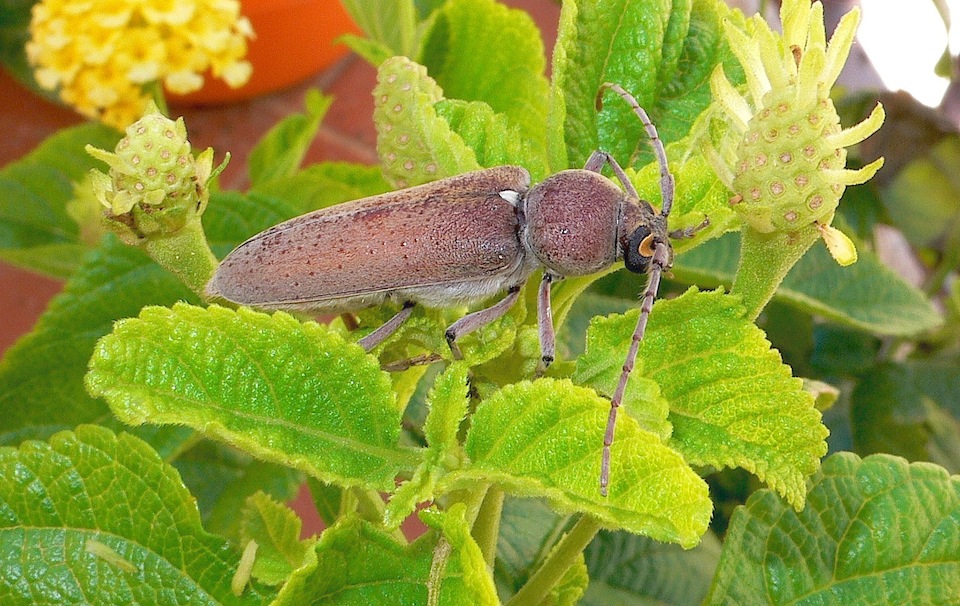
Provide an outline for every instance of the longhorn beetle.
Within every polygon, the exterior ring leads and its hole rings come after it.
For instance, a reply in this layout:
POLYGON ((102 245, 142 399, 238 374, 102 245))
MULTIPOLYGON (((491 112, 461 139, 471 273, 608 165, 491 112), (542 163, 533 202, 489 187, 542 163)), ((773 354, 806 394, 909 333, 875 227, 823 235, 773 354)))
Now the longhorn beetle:
POLYGON ((663 207, 659 213, 638 195, 621 166, 607 152, 595 151, 582 169, 560 171, 531 188, 529 174, 523 167, 503 165, 326 208, 289 220, 250 238, 225 257, 206 288, 209 296, 259 308, 319 312, 346 312, 376 305, 388 298, 403 303, 400 312, 358 342, 369 351, 389 337, 410 315, 415 304, 438 308, 476 303, 505 290, 507 295, 491 306, 459 318, 445 332, 454 358, 460 357, 457 339, 503 316, 518 299, 522 286, 536 269, 543 269, 538 295, 538 325, 543 369, 554 359, 555 341, 550 302, 550 284, 559 278, 596 273, 623 259, 627 270, 649 276, 638 321, 611 404, 601 462, 600 492, 606 496, 616 417, 660 283, 662 273, 672 267, 673 253, 670 238, 692 237, 702 226, 669 232, 666 225, 674 197, 674 179, 668 168, 665 150, 653 124, 634 98, 617 84, 603 83, 597 95, 598 110, 605 90, 612 89, 629 104, 644 125, 659 164, 663 207), (622 191, 599 172, 607 164, 623 186, 622 191))

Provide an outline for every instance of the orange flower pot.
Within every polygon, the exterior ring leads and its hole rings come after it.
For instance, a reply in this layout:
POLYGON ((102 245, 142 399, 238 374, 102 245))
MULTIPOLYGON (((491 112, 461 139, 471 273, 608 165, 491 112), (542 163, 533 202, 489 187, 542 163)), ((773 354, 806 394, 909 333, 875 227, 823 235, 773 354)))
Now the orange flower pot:
POLYGON ((291 86, 317 73, 348 52, 346 46, 332 42, 345 33, 360 33, 338 0, 241 0, 242 12, 251 22, 256 37, 249 41, 247 59, 254 65, 250 82, 234 90, 221 80, 206 74, 204 86, 198 91, 186 95, 168 94, 169 101, 176 104, 209 105, 243 100, 291 86))

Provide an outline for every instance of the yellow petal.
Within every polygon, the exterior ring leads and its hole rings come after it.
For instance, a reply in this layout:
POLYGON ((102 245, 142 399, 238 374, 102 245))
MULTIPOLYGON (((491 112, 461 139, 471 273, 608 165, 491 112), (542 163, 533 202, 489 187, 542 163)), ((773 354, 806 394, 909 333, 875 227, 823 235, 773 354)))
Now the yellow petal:
POLYGON ((829 225, 819 224, 818 226, 822 237, 831 255, 837 262, 840 266, 847 266, 856 262, 858 258, 856 248, 852 240, 841 231, 829 225))

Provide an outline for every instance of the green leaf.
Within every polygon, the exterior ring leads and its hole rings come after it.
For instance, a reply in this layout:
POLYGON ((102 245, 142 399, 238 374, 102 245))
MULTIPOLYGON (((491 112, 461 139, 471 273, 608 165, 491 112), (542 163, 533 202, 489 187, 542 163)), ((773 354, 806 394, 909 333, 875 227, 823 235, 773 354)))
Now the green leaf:
POLYGON ((542 149, 544 144, 549 86, 545 76, 545 57, 539 30, 529 14, 521 10, 509 8, 492 0, 449 0, 434 15, 433 24, 426 36, 421 62, 450 98, 483 102, 518 126, 524 139, 536 149, 542 149))
POLYGON ((960 416, 960 357, 955 355, 941 358, 908 360, 900 363, 886 363, 875 366, 862 376, 852 396, 851 419, 854 443, 858 452, 865 454, 883 452, 904 456, 912 461, 925 460, 937 463, 954 473, 960 472, 960 457, 956 456, 960 416))
POLYGON ((290 509, 264 493, 258 492, 248 498, 242 516, 240 545, 252 540, 258 544, 257 558, 251 576, 268 585, 279 585, 295 570, 299 568, 307 561, 308 553, 315 541, 300 541, 302 524, 300 518, 290 509))
MULTIPOLYGON (((390 186, 384 179, 379 167, 341 162, 325 162, 309 166, 293 174, 264 183, 254 185, 251 192, 281 201, 291 208, 291 217, 344 202, 358 199, 390 191, 390 186)), ((206 223, 210 211, 204 218, 206 223)))
POLYGON ((555 543, 570 529, 572 516, 562 516, 553 511, 545 501, 540 499, 522 499, 509 497, 504 500, 497 546, 495 578, 500 596, 505 599, 512 597, 541 565, 555 543))
POLYGON ((650 116, 664 142, 678 141, 688 135, 695 120, 712 102, 709 79, 715 65, 722 63, 728 76, 739 82, 743 76, 722 34, 721 21, 738 16, 718 0, 620 0, 602 2, 572 1, 564 2, 553 60, 553 102, 548 129, 553 169, 582 166, 592 151, 602 149, 611 153, 624 165, 640 166, 652 160, 643 126, 629 106, 608 92, 602 112, 596 112, 595 102, 600 85, 605 82, 617 83, 633 95, 650 116), (565 149, 557 148, 565 141, 565 149))
POLYGON ((426 74, 426 69, 404 57, 393 57, 382 64, 378 71, 378 83, 374 90, 375 105, 374 118, 378 133, 377 148, 385 178, 397 187, 406 187, 479 169, 476 155, 437 113, 434 105, 443 99, 443 92, 434 80, 426 74))
POLYGON ((342 4, 357 25, 374 41, 388 48, 393 55, 416 56, 417 10, 412 0, 342 0, 342 4))
MULTIPOLYGON (((471 524, 466 521, 466 504, 457 502, 446 511, 427 509, 419 514, 423 522, 430 528, 442 533, 442 538, 437 544, 431 568, 431 576, 453 574, 458 568, 462 575, 463 593, 471 597, 472 603, 495 605, 499 603, 493 581, 480 548, 471 536, 471 524), (445 554, 448 545, 450 556, 445 554)), ((436 592, 438 598, 443 594, 442 584, 436 592)))
POLYGON ((258 460, 227 445, 201 439, 194 447, 177 457, 174 464, 191 493, 196 499, 206 529, 237 542, 241 539, 240 529, 241 513, 247 498, 258 492, 263 491, 275 499, 284 502, 294 499, 303 480, 302 472, 279 465, 258 460))
POLYGON ((535 147, 522 137, 518 128, 503 114, 498 114, 484 102, 469 102, 456 99, 449 99, 438 102, 435 107, 437 114, 447 121, 453 131, 461 137, 468 146, 474 150, 479 164, 484 167, 491 167, 505 165, 521 165, 529 171, 534 182, 541 180, 547 175, 547 168, 542 146, 535 147))
POLYGON ((17 443, 24 434, 39 438, 81 423, 94 422, 102 423, 109 415, 107 407, 89 396, 83 387, 83 377, 96 340, 109 332, 115 319, 137 314, 145 304, 172 304, 178 300, 195 300, 195 296, 175 277, 161 269, 140 251, 124 245, 110 236, 87 259, 66 285, 63 292, 53 299, 33 330, 17 342, 0 362, 0 418, 0 443, 17 443))
POLYGON ((960 513, 960 478, 949 476, 943 469, 927 463, 907 464, 904 460, 882 454, 862 459, 847 452, 828 457, 813 483, 805 510, 796 513, 767 489, 756 492, 731 520, 714 583, 705 604, 895 604, 904 606, 954 603, 960 583, 960 535, 957 531, 957 518, 960 513))
POLYGON ((251 183, 254 187, 277 178, 292 175, 301 164, 319 128, 323 118, 333 101, 332 97, 322 95, 318 90, 312 89, 307 92, 305 99, 306 112, 290 114, 273 127, 252 149, 248 158, 248 169, 251 183))
MULTIPOLYGON (((614 331, 603 332, 592 325, 586 332, 586 352, 576 360, 576 370, 571 378, 574 383, 592 388, 598 393, 608 398, 613 397, 621 375, 623 360, 618 363, 611 363, 611 352, 622 352, 623 335, 614 331)), ((672 432, 672 426, 668 419, 670 408, 669 403, 664 397, 657 382, 647 377, 635 375, 631 379, 624 394, 622 404, 627 412, 645 430, 655 434, 662 440, 668 440, 672 432)))
POLYGON ((398 604, 424 604, 433 603, 452 605, 496 604, 495 593, 491 599, 492 585, 484 586, 476 584, 477 575, 490 579, 485 567, 479 568, 475 558, 479 551, 469 538, 469 530, 462 518, 462 516, 443 524, 448 536, 431 531, 409 546, 398 544, 389 535, 370 524, 355 518, 349 518, 324 532, 317 545, 318 566, 312 573, 294 574, 281 591, 275 606, 325 605, 390 606, 398 604))
MULTIPOLYGON (((799 508, 803 503, 806 477, 815 472, 826 449, 826 432, 811 395, 802 390, 802 380, 792 377, 790 368, 782 364, 779 353, 771 349, 761 330, 743 318, 743 310, 736 298, 719 292, 698 292, 694 287, 678 298, 655 302, 633 375, 656 381, 669 404, 673 433, 669 444, 683 454, 689 464, 719 467, 742 467, 758 476, 799 508)), ((595 319, 588 333, 588 344, 598 337, 606 352, 608 369, 620 370, 640 311, 636 309, 619 316, 595 319)))
POLYGON ((385 513, 384 523, 387 528, 395 528, 414 511, 417 504, 433 498, 437 480, 447 468, 460 466, 461 450, 457 437, 460 426, 467 414, 469 402, 468 391, 468 378, 469 368, 465 362, 453 362, 435 381, 427 397, 429 411, 424 426, 424 433, 428 446, 423 452, 423 461, 410 480, 403 483, 392 496, 385 513))
POLYGON ((67 205, 74 195, 74 184, 82 180, 91 168, 102 168, 103 164, 83 151, 87 143, 102 148, 113 149, 120 137, 119 133, 105 126, 89 124, 59 131, 22 159, 0 170, 0 260, 59 278, 67 278, 77 269, 87 249, 81 240, 79 227, 67 212, 67 205))
MULTIPOLYGON (((669 222, 670 230, 699 226, 705 219, 709 219, 709 225, 699 231, 691 238, 674 239, 671 244, 678 255, 732 230, 739 221, 729 204, 730 192, 722 183, 707 161, 697 148, 700 144, 696 137, 689 137, 680 143, 669 146, 666 151, 670 162, 670 169, 679 184, 669 222)), ((660 170, 658 162, 652 162, 637 171, 629 170, 628 174, 640 197, 655 204, 658 208, 662 206, 662 198, 660 186, 660 170)))
POLYGON ((333 526, 341 515, 341 505, 344 493, 344 489, 334 484, 326 484, 314 478, 308 478, 307 480, 312 500, 317 510, 319 516, 326 526, 333 526))
POLYGON ((397 54, 388 46, 378 41, 351 34, 346 34, 337 39, 337 41, 344 44, 352 51, 361 57, 374 67, 379 67, 384 61, 397 54))
POLYGON ((236 312, 215 306, 205 309, 179 304, 172 308, 147 307, 138 318, 117 322, 112 333, 97 343, 86 384, 93 395, 105 397, 116 415, 126 423, 182 424, 234 445, 258 457, 300 469, 324 481, 381 489, 390 489, 399 470, 417 463, 414 453, 398 448, 400 418, 386 373, 381 372, 376 360, 326 327, 312 322, 303 324, 281 312, 271 316, 242 308, 236 312))
POLYGON ((914 149, 915 158, 893 176, 889 186, 881 189, 880 196, 888 213, 898 227, 915 247, 927 247, 941 244, 960 214, 960 182, 957 178, 956 168, 960 163, 960 137, 953 135, 943 137, 937 144, 927 149, 914 149))
POLYGON ((565 380, 541 379, 507 386, 482 402, 473 416, 465 447, 472 464, 463 470, 451 473, 444 481, 467 478, 498 482, 508 492, 521 496, 545 496, 558 511, 588 513, 605 526, 625 529, 668 542, 676 542, 688 547, 695 545, 706 529, 712 508, 704 481, 689 468, 680 455, 663 444, 657 436, 642 429, 628 416, 621 417, 612 451, 609 498, 599 494, 600 460, 609 403, 588 389, 576 386, 565 380))
POLYGON ((708 591, 720 556, 720 542, 712 532, 706 533, 700 545, 691 550, 684 550, 676 546, 659 544, 649 538, 618 532, 601 531, 584 553, 591 581, 581 603, 584 606, 626 606, 651 604, 701 604, 708 591))
MULTIPOLYGON (((822 245, 816 244, 789 272, 774 297, 779 301, 839 323, 876 334, 907 337, 915 336, 940 324, 942 320, 928 299, 918 290, 908 284, 881 263, 873 252, 861 248, 858 262, 846 267, 839 266, 822 245)), ((739 249, 739 235, 730 234, 684 254, 677 259, 673 271, 681 280, 712 284, 729 283, 736 269, 739 249)))
POLYGON ((231 594, 230 583, 241 554, 224 540, 203 531, 193 498, 183 486, 175 470, 164 463, 145 443, 127 434, 115 435, 101 427, 81 426, 74 432, 57 433, 47 442, 26 442, 18 448, 0 448, 0 560, 0 602, 13 605, 110 604, 265 604, 271 595, 255 584, 238 597, 231 594))
POLYGON ((442 373, 436 379, 428 395, 429 412, 424 425, 424 432, 428 445, 426 456, 439 464, 444 464, 447 459, 455 458, 459 455, 460 445, 457 437, 460 426, 467 414, 469 403, 469 366, 460 362, 454 362, 442 373))

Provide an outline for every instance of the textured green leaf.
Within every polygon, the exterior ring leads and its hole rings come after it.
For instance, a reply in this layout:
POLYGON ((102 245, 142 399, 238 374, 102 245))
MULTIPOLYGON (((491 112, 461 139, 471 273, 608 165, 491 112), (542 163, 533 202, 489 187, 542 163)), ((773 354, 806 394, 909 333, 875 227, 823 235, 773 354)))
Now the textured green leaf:
POLYGON ((203 439, 192 448, 176 457, 174 464, 192 495, 196 498, 204 528, 239 543, 241 537, 240 532, 241 513, 247 498, 261 490, 282 503, 295 498, 305 475, 301 472, 279 465, 255 459, 249 455, 227 445, 203 439))
POLYGON ((382 64, 378 71, 378 83, 374 90, 375 105, 374 118, 378 133, 377 148, 385 178, 397 187, 406 187, 478 169, 476 155, 437 113, 433 105, 443 99, 443 92, 434 80, 426 74, 426 69, 404 57, 393 57, 382 64))
POLYGON ((509 8, 492 0, 449 0, 433 15, 433 24, 426 36, 421 61, 449 98, 483 102, 518 126, 524 138, 538 150, 544 146, 549 85, 545 76, 545 56, 539 30, 529 14, 521 10, 509 8))
POLYGON ((576 386, 565 380, 541 379, 507 386, 482 402, 473 416, 465 447, 472 464, 463 471, 451 473, 449 477, 473 477, 498 482, 509 492, 521 496, 545 496, 559 512, 587 512, 606 526, 644 534, 662 541, 676 542, 688 547, 695 545, 706 529, 712 508, 704 482, 689 468, 680 455, 664 445, 657 436, 642 429, 628 416, 622 416, 612 450, 611 477, 608 498, 599 494, 600 460, 609 403, 588 389, 576 386))
MULTIPOLYGON (((883 265, 872 251, 860 249, 858 262, 846 267, 839 266, 821 244, 815 244, 790 271, 777 291, 775 299, 842 324, 881 335, 913 336, 937 326, 942 320, 930 302, 920 291, 909 285, 883 265)), ((740 236, 731 234, 681 255, 674 266, 673 272, 682 280, 712 283, 730 283, 736 270, 740 236)))
POLYGON ((413 0, 341 0, 343 4, 356 24, 374 41, 390 49, 393 55, 416 56, 417 11, 413 0))
POLYGON ((429 413, 424 424, 424 432, 428 445, 428 452, 427 456, 439 464, 443 464, 447 458, 458 456, 460 445, 457 438, 461 423, 466 416, 469 404, 469 367, 463 363, 455 362, 436 378, 428 396, 429 413))
POLYGON ((942 465, 953 473, 960 472, 960 459, 957 452, 958 431, 960 426, 960 357, 955 355, 942 358, 909 360, 901 363, 888 363, 877 365, 862 375, 852 397, 851 420, 854 443, 858 452, 865 454, 884 452, 903 456, 913 461, 926 460, 942 465))
POLYGON ((294 511, 262 492, 258 492, 247 499, 242 518, 240 544, 244 545, 252 539, 258 546, 256 561, 253 570, 253 577, 269 585, 279 585, 295 570, 303 565, 314 541, 300 541, 302 525, 301 521, 294 511))
MULTIPOLYGON (((668 227, 673 230, 699 226, 706 218, 710 223, 691 238, 673 239, 672 243, 675 253, 679 254, 698 246, 731 230, 739 222, 729 204, 730 192, 721 182, 702 154, 697 149, 700 144, 695 137, 689 137, 680 143, 668 147, 667 152, 670 168, 678 185, 668 227)), ((662 205, 659 166, 658 162, 651 162, 638 171, 627 171, 640 197, 653 203, 659 209, 662 205)))
POLYGON ((646 537, 617 532, 601 531, 584 553, 591 580, 582 602, 582 606, 638 606, 650 604, 700 604, 707 593, 720 555, 720 542, 712 532, 706 533, 700 545, 691 550, 683 550, 677 546, 660 544, 646 537))
MULTIPOLYGON (((442 533, 442 538, 435 551, 431 569, 432 575, 452 576, 457 572, 461 573, 464 589, 460 591, 470 598, 471 603, 495 605, 499 603, 494 585, 481 550, 471 535, 471 525, 466 522, 466 505, 458 502, 445 511, 427 509, 421 512, 420 517, 428 527, 442 533), (445 548, 444 542, 448 545, 455 558, 444 554, 445 548), (447 558, 446 564, 442 561, 447 558)), ((438 599, 442 596, 443 591, 442 584, 437 594, 438 599)))
POLYGON ((805 510, 796 513, 768 490, 758 491, 732 516, 715 580, 706 604, 804 604, 930 606, 956 603, 960 581, 960 532, 956 521, 960 515, 960 479, 929 463, 908 464, 899 458, 879 454, 863 459, 846 452, 825 459, 821 472, 815 477, 805 510))
MULTIPOLYGON (((313 573, 294 574, 282 590, 275 606, 324 605, 328 604, 366 606, 393 606, 397 604, 429 604, 458 605, 497 604, 496 599, 489 600, 492 585, 481 594, 470 578, 479 571, 464 569, 475 566, 473 549, 457 548, 457 542, 465 547, 469 542, 469 530, 461 518, 443 526, 460 524, 460 531, 455 534, 456 540, 438 540, 439 534, 435 532, 428 533, 409 546, 399 544, 389 535, 370 524, 354 518, 347 519, 323 533, 316 549, 319 561, 313 573), (437 591, 434 602, 429 601, 431 591, 437 591)), ((482 576, 489 578, 484 566, 482 576)))
MULTIPOLYGON (((576 370, 571 378, 577 384, 592 388, 598 393, 608 398, 612 397, 618 384, 622 370, 623 360, 618 364, 611 362, 611 353, 622 351, 623 337, 620 333, 587 329, 586 334, 586 352, 576 360, 576 370)), ((664 397, 657 382, 649 378, 637 375, 632 377, 624 394, 622 404, 627 412, 646 430, 657 435, 662 440, 668 440, 672 432, 672 425, 668 420, 670 405, 664 397)))
POLYGON ((22 159, 0 170, 0 259, 12 264, 60 278, 66 278, 78 267, 87 249, 81 241, 79 227, 67 212, 67 203, 74 197, 74 183, 81 181, 91 168, 101 168, 102 164, 84 151, 86 143, 111 150, 119 139, 119 133, 105 126, 89 124, 59 131, 22 159))
POLYGON ((6 605, 127 604, 263 604, 270 595, 256 585, 237 597, 230 592, 230 581, 239 561, 240 551, 202 529, 196 506, 174 470, 165 464, 147 444, 127 434, 114 435, 101 427, 81 426, 74 432, 61 432, 47 442, 26 442, 18 448, 0 448, 0 556, 0 602, 6 605))
POLYGON ((478 163, 485 168, 503 165, 521 165, 529 171, 534 182, 541 180, 547 175, 546 160, 542 146, 535 146, 521 136, 517 126, 511 123, 504 114, 498 114, 484 102, 469 102, 456 99, 449 99, 438 102, 435 107, 437 112, 476 154, 478 163))
POLYGON ((0 423, 0 441, 13 444, 23 432, 35 437, 51 434, 55 431, 88 422, 102 422, 110 416, 107 407, 87 395, 82 382, 95 341, 109 331, 115 319, 136 314, 145 303, 172 304, 178 300, 195 300, 195 296, 180 281, 151 262, 141 251, 124 245, 111 237, 106 239, 67 283, 63 292, 54 298, 34 329, 15 344, 0 363, 0 423))
POLYGON ((322 120, 333 101, 332 97, 322 95, 318 90, 312 89, 307 92, 305 99, 306 112, 287 115, 264 136, 251 151, 248 160, 248 169, 251 183, 255 186, 277 178, 292 175, 301 164, 320 126, 322 120))
MULTIPOLYGON (((743 311, 736 298, 717 292, 699 292, 694 288, 676 299, 658 301, 653 308, 645 338, 641 344, 634 375, 655 380, 669 404, 673 433, 669 445, 681 452, 690 464, 723 467, 742 467, 754 473, 798 507, 803 504, 806 477, 815 472, 825 451, 827 430, 820 422, 821 414, 813 407, 813 397, 802 389, 802 380, 792 377, 790 368, 784 365, 759 328, 743 318, 743 311)), ((588 334, 588 344, 597 337, 606 349, 608 368, 620 369, 640 310, 633 310, 621 316, 594 319, 588 334)))
POLYGON ((602 112, 596 112, 595 101, 600 85, 605 82, 617 83, 633 94, 652 119, 664 141, 677 141, 688 135, 695 120, 711 102, 709 78, 715 66, 722 62, 729 77, 739 81, 742 76, 722 34, 721 20, 737 16, 718 0, 615 0, 610 2, 572 1, 564 2, 553 60, 553 101, 549 124, 552 166, 556 169, 582 165, 594 149, 603 149, 613 154, 622 164, 637 166, 651 161, 643 126, 625 102, 614 100, 610 92, 602 112), (565 140, 565 151, 556 147, 565 140))
MULTIPOLYGON (((84 261, 80 268, 46 310, 32 332, 20 339, 0 362, 0 406, 7 413, 0 416, 0 443, 14 444, 24 437, 44 438, 56 431, 87 422, 102 422, 110 415, 106 406, 89 396, 82 384, 96 339, 108 333, 114 320, 137 315, 145 305, 171 305, 177 301, 197 301, 196 296, 176 278, 156 265, 140 251, 108 236, 84 261)), ((212 196, 204 221, 212 246, 223 255, 251 235, 301 212, 297 206, 276 198, 259 195, 217 194, 212 196)), ((331 203, 348 199, 369 180, 363 171, 330 166, 330 178, 342 173, 349 185, 342 189, 333 189, 328 196, 306 196, 307 201, 331 203)))
POLYGON ((460 445, 457 438, 460 426, 467 414, 469 402, 468 391, 468 378, 469 366, 463 362, 454 362, 436 379, 427 397, 429 411, 424 424, 424 434, 428 445, 423 454, 423 461, 410 480, 403 483, 391 497, 384 516, 384 523, 389 528, 395 528, 414 511, 417 504, 433 498, 436 482, 447 467, 460 466, 460 445))
POLYGON ((179 304, 172 309, 148 307, 138 317, 117 323, 112 333, 97 343, 86 382, 91 393, 106 398, 115 414, 126 423, 182 424, 227 442, 261 458, 297 468, 323 480, 381 489, 391 488, 397 471, 416 462, 414 454, 398 447, 400 417, 386 373, 381 372, 376 360, 326 327, 313 323, 302 324, 283 312, 271 316, 245 309, 236 312, 215 306, 205 309, 179 304))
POLYGON ((255 193, 282 201, 294 211, 294 216, 336 204, 386 192, 391 189, 383 177, 379 167, 342 162, 325 162, 309 166, 291 175, 276 179, 269 182, 255 185, 251 190, 255 193))

